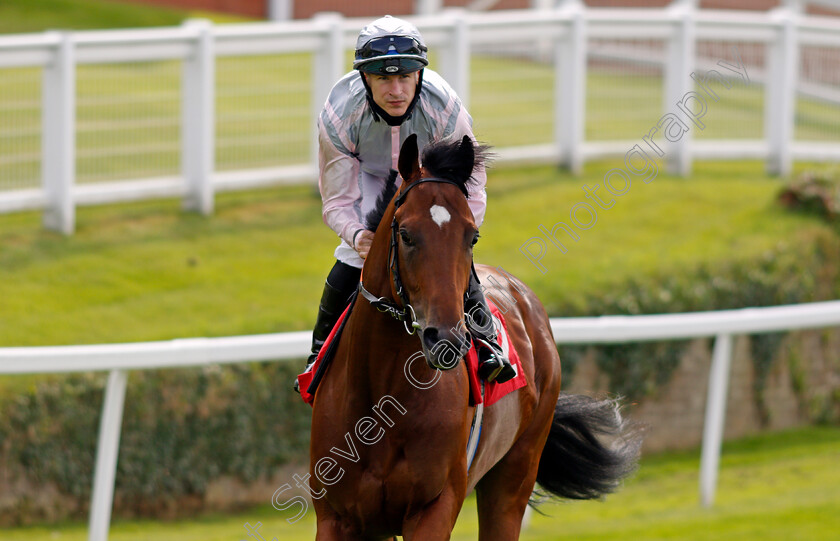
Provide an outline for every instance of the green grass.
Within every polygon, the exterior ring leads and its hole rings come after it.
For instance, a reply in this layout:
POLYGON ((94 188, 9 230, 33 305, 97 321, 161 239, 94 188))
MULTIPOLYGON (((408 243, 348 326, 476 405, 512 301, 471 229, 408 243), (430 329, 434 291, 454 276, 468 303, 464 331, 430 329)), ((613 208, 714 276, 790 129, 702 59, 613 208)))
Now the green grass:
POLYGON ((37 214, 0 217, 6 226, 0 249, 4 279, 0 320, 3 344, 78 343, 164 339, 179 336, 237 334, 306 328, 312 306, 310 300, 317 297, 317 275, 326 273, 331 259, 333 236, 320 221, 319 203, 309 187, 221 196, 216 216, 209 218, 180 213, 177 201, 80 210, 78 234, 68 240, 37 230, 37 214))
POLYGON ((128 0, 3 0, 0 4, 0 34, 11 33, 37 32, 56 29, 77 30, 146 27, 179 25, 185 18, 196 17, 209 18, 217 22, 230 22, 247 20, 245 18, 223 14, 200 11, 189 11, 145 4, 128 0))
POLYGON ((490 180, 488 218, 483 228, 478 259, 501 266, 525 279, 545 301, 562 299, 581 307, 585 297, 623 285, 629 278, 682 272, 701 263, 712 266, 737 258, 753 258, 783 242, 793 243, 805 238, 816 228, 823 228, 815 220, 790 214, 773 204, 780 183, 763 175, 758 164, 746 162, 728 163, 711 162, 698 164, 690 182, 661 173, 649 185, 636 180, 627 195, 615 199, 615 205, 608 210, 598 210, 597 222, 591 229, 579 232, 580 240, 575 242, 561 232, 557 236, 569 250, 564 255, 541 235, 538 225, 550 229, 558 221, 569 223, 570 210, 576 202, 585 201, 582 186, 602 185, 605 172, 618 164, 600 162, 588 164, 581 178, 566 177, 548 168, 525 169, 514 173, 500 172, 490 180), (543 274, 519 250, 533 237, 541 238, 546 245, 546 254, 540 261, 547 271, 543 274))
MULTIPOLYGON (((18 346, 158 340, 192 336, 219 336, 309 329, 337 239, 320 220, 320 200, 312 187, 293 187, 219 195, 215 215, 209 218, 181 212, 177 200, 79 209, 77 234, 67 238, 42 230, 38 213, 0 215, 0 346, 18 346)), ((498 266, 522 277, 548 304, 559 299, 581 303, 586 296, 623 283, 630 277, 659 272, 678 272, 686 267, 757 256, 781 242, 796 243, 825 226, 814 218, 786 213, 772 202, 780 184, 764 176, 758 163, 702 163, 691 182, 661 174, 650 185, 639 182, 609 210, 601 211, 596 226, 581 232, 580 242, 567 242, 567 255, 552 247, 542 261, 548 272, 542 274, 518 249, 531 237, 539 235, 538 224, 550 227, 558 220, 568 221, 569 208, 584 197, 580 186, 600 184, 604 173, 616 163, 589 163, 583 176, 577 179, 550 167, 490 171, 488 212, 475 260, 498 266)))
MULTIPOLYGON (((127 342, 310 330, 325 277, 332 263, 336 237, 320 220, 320 199, 313 187, 303 186, 218 195, 215 214, 210 219, 181 211, 179 201, 160 201, 79 209, 77 234, 69 238, 43 230, 38 212, 0 215, 0 347, 127 342)), ((784 212, 773 201, 781 182, 763 175, 761 164, 752 162, 700 162, 691 181, 661 175, 648 185, 638 182, 609 210, 600 212, 597 225, 581 233, 580 242, 567 242, 567 255, 552 247, 542 261, 547 270, 544 275, 518 250, 529 238, 540 235, 537 226, 568 219, 569 209, 584 196, 581 186, 598 184, 615 162, 589 163, 578 179, 551 167, 490 169, 488 213, 476 251, 476 261, 499 266, 523 278, 547 305, 584 305, 586 297, 615 290, 631 278, 658 273, 679 273, 697 265, 755 257, 774 247, 810 241, 814 232, 828 228, 816 218, 784 212)), ((0 377, 0 397, 9 397, 43 379, 44 375, 0 377)))
MULTIPOLYGON (((833 540, 840 529, 840 430, 836 427, 816 427, 759 436, 724 444, 716 504, 712 509, 700 508, 698 496, 699 451, 693 451, 645 457, 637 474, 603 502, 577 502, 545 505, 542 509, 548 516, 534 515, 530 526, 520 539, 524 541, 598 540, 652 541, 657 540, 693 541, 727 539, 743 541, 833 540)), ((233 515, 210 515, 199 518, 169 522, 142 520, 115 520, 109 537, 114 541, 168 540, 189 541, 227 541, 246 538, 244 524, 262 522, 261 532, 267 540, 275 536, 286 541, 311 540, 314 536, 314 511, 296 523, 288 524, 286 516, 267 506, 233 515)), ((86 539, 86 525, 79 523, 66 523, 49 527, 18 528, 4 531, 3 540, 14 541, 52 539, 71 541, 86 539)), ((476 539, 477 525, 474 496, 466 502, 453 536, 454 541, 476 539)))

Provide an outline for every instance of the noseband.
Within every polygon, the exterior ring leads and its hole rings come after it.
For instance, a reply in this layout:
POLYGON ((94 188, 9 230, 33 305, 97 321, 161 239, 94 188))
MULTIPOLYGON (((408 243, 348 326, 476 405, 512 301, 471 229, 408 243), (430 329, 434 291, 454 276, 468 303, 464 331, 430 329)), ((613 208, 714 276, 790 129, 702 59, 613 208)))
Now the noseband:
MULTIPOLYGON (((364 287, 361 278, 358 288, 360 294, 373 306, 381 312, 387 313, 396 319, 403 322, 406 332, 410 335, 422 327, 417 321, 415 312, 409 301, 407 293, 404 287, 400 276, 397 250, 398 246, 398 226, 395 213, 391 225, 391 241, 389 249, 389 267, 394 286, 402 306, 385 297, 377 297, 371 293, 364 287)), ((394 202, 395 212, 403 203, 408 193, 419 184, 428 182, 451 184, 457 187, 466 195, 466 190, 462 185, 450 180, 436 177, 431 177, 420 179, 412 183, 396 197, 394 202)))

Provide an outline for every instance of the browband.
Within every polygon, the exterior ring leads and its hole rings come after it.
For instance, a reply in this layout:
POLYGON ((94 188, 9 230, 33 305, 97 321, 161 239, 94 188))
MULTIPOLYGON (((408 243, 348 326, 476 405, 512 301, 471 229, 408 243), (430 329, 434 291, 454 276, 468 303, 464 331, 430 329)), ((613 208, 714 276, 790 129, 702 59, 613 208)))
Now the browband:
POLYGON ((468 198, 468 193, 465 185, 446 179, 434 177, 429 177, 427 178, 422 178, 408 185, 397 197, 394 204, 395 208, 399 208, 409 191, 416 186, 422 183, 430 182, 441 183, 446 183, 454 185, 468 198))

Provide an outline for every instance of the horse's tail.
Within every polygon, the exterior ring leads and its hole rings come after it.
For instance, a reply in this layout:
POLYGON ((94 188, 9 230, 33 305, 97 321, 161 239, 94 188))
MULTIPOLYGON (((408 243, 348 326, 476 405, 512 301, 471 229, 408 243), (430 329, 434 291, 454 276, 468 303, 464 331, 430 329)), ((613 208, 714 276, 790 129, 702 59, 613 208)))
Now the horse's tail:
POLYGON ((545 491, 562 498, 583 499, 598 498, 616 489, 622 480, 635 470, 641 444, 641 430, 622 418, 617 400, 599 400, 580 395, 561 394, 557 403, 549 435, 540 459, 537 481, 545 491))

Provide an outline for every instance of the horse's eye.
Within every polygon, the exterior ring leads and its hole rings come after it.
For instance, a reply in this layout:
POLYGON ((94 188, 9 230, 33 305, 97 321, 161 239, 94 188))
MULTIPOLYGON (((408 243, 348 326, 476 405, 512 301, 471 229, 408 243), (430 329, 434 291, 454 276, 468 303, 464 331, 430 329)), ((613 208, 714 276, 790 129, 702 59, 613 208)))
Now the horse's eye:
POLYGON ((480 233, 476 232, 471 242, 471 246, 475 246, 477 243, 480 237, 480 233))
POLYGON ((413 246, 414 242, 413 241, 409 235, 406 230, 402 229, 400 231, 400 236, 404 244, 408 246, 413 246))

